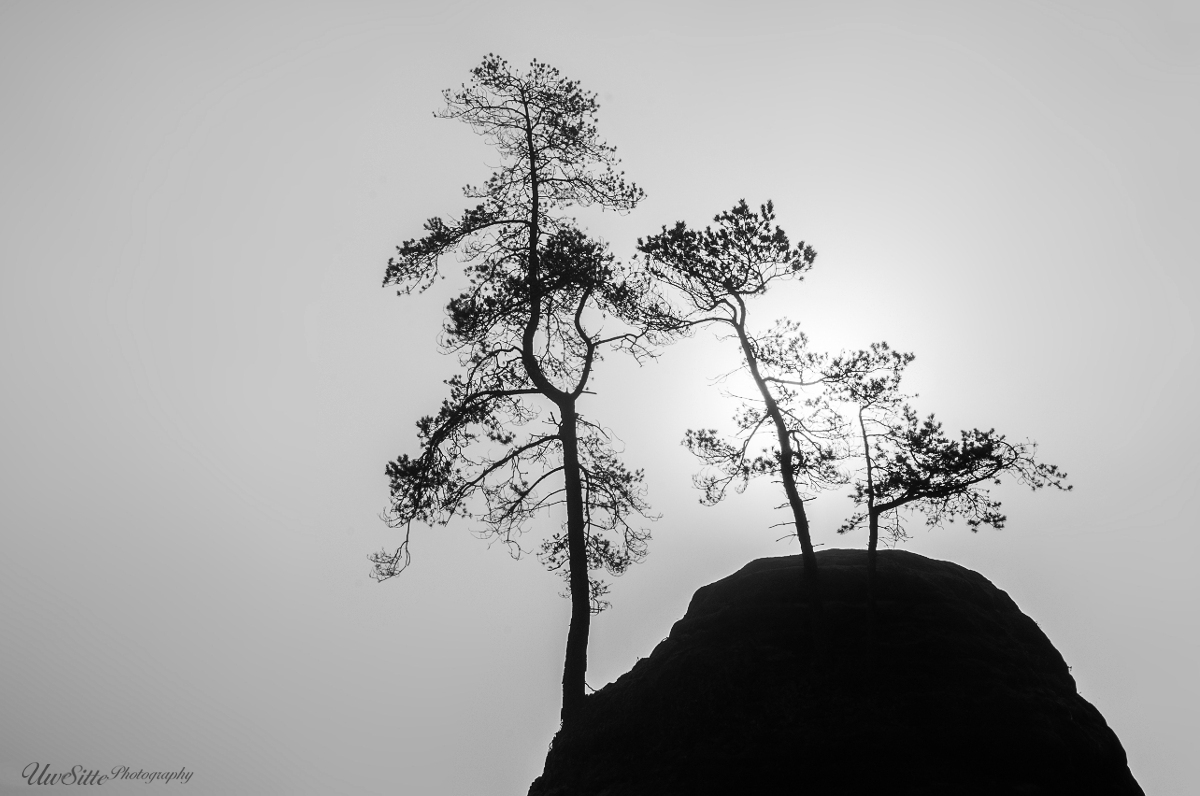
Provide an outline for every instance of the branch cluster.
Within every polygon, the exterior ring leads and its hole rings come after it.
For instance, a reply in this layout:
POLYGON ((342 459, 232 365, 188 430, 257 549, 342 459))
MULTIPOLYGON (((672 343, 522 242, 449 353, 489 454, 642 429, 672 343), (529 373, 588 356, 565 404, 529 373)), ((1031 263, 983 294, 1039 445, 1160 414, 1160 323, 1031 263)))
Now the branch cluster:
MULTIPOLYGON (((482 525, 479 535, 504 543, 515 557, 522 553, 517 539, 542 510, 582 499, 585 537, 588 568, 619 574, 644 555, 649 533, 630 524, 632 514, 647 515, 641 471, 628 471, 613 452, 611 436, 578 413, 575 401, 585 394, 594 368, 606 352, 622 352, 639 359, 652 355, 663 334, 646 320, 658 316, 653 280, 642 269, 617 262, 603 242, 591 238, 562 212, 570 207, 594 205, 624 213, 634 207, 644 194, 618 170, 615 149, 601 140, 596 129, 597 98, 544 63, 533 61, 525 72, 514 71, 505 60, 490 54, 459 89, 444 92, 446 107, 436 116, 468 122, 500 155, 500 164, 484 184, 463 188, 466 196, 479 202, 455 220, 429 219, 423 237, 404 242, 388 264, 384 282, 404 294, 424 291, 440 277, 439 266, 452 253, 464 266, 465 288, 447 304, 440 345, 458 356, 464 371, 447 381, 449 395, 437 413, 417 422, 420 453, 400 456, 387 466, 392 501, 385 518, 394 526, 408 528, 415 522, 444 525, 456 516, 471 517, 482 525)), ((374 555, 376 578, 398 575, 409 561, 408 535, 399 549, 374 555)), ((567 572, 566 529, 543 545, 542 557, 549 568, 567 572)), ((593 578, 592 604, 599 608, 604 586, 593 578)))
POLYGON ((775 216, 773 203, 769 201, 756 212, 742 199, 733 208, 714 217, 715 229, 710 225, 701 230, 691 229, 681 220, 672 228, 663 227, 660 233, 638 241, 638 248, 645 258, 648 270, 660 283, 674 290, 683 305, 661 320, 663 324, 684 327, 714 322, 734 322, 744 319, 744 298, 764 294, 772 282, 785 278, 801 278, 812 266, 817 253, 802 241, 793 247, 786 233, 774 224, 775 216))
POLYGON ((679 328, 713 325, 732 330, 743 354, 740 369, 751 377, 757 395, 741 399, 733 417, 734 432, 726 437, 713 428, 687 431, 683 443, 705 466, 693 479, 706 505, 724 499, 730 486, 741 493, 752 478, 765 475, 782 479, 795 516, 798 534, 806 547, 807 520, 802 503, 822 491, 850 483, 857 511, 838 531, 843 533, 868 523, 873 550, 881 518, 887 520, 892 539, 905 538, 901 509, 921 511, 931 526, 961 516, 974 531, 982 524, 1002 528, 1005 518, 985 487, 1009 473, 1028 487, 1070 489, 1061 469, 1035 460, 1035 443, 1013 443, 993 430, 971 429, 952 439, 933 415, 920 419, 900 389, 900 379, 914 355, 892 350, 885 341, 835 356, 810 351, 808 339, 796 322, 785 318, 760 335, 749 328, 747 298, 765 293, 774 282, 789 277, 802 278, 816 256, 803 242, 793 248, 783 230, 774 226, 774 209, 769 201, 755 213, 743 200, 714 219, 716 226, 697 231, 681 222, 638 244, 653 274, 673 290, 678 305, 661 323, 679 328))

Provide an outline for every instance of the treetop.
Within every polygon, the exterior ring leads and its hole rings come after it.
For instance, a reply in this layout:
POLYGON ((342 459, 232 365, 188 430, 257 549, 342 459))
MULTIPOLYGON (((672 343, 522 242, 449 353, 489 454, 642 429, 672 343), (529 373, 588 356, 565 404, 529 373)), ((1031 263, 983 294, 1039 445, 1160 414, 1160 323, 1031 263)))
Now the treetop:
POLYGON ((663 227, 660 233, 638 241, 638 249, 646 258, 648 268, 656 278, 676 289, 697 312, 704 314, 724 306, 731 309, 745 297, 764 294, 773 280, 791 277, 802 279, 815 260, 816 251, 802 241, 793 247, 783 229, 774 224, 775 214, 773 203, 769 200, 755 211, 742 199, 731 209, 717 214, 710 225, 699 231, 680 221, 671 228, 663 227))

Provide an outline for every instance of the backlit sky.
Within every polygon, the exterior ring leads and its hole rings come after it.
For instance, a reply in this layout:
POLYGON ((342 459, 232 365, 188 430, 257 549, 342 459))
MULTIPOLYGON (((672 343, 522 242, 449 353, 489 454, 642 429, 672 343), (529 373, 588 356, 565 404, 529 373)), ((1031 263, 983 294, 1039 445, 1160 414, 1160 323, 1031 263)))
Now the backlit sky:
MULTIPOLYGON (((533 556, 514 562, 458 525, 414 532, 412 569, 382 586, 368 579, 368 553, 399 542, 377 517, 388 501, 384 463, 415 448, 414 420, 436 408, 455 363, 436 351, 440 296, 400 298, 379 287, 387 257, 430 216, 458 214, 463 183, 483 181, 494 158, 464 124, 433 118, 443 88, 457 86, 488 51, 521 65, 543 59, 600 96, 600 129, 649 198, 630 216, 582 216, 623 257, 639 238, 681 219, 700 225, 739 199, 775 202, 780 225, 820 252, 812 275, 754 307, 763 327, 781 313, 800 319, 818 347, 862 346, 878 338, 917 354, 908 386, 952 428, 979 426, 1038 441, 1042 457, 1071 473, 1073 494, 1000 489, 1010 521, 1005 531, 917 530, 907 550, 973 567, 1011 595, 1048 635, 1121 740, 1147 794, 1187 794, 1199 779, 1196 535, 1197 221, 1200 216, 1200 15, 1186 2, 478 3, 42 3, 0 2, 0 158, 4 556, 0 558, 0 792, 20 791, 24 766, 190 770, 189 794, 524 794, 556 729, 569 603, 533 556)), ((593 623, 589 683, 611 682, 665 637, 696 589, 761 556, 789 554, 769 483, 714 509, 698 506, 683 430, 725 423, 730 407, 708 380, 734 364, 731 352, 701 335, 643 368, 606 360, 588 409, 625 440, 628 463, 645 469, 656 521, 649 559, 614 584, 611 609, 593 623)), ((834 534, 851 503, 832 495, 811 503, 817 544, 861 546, 834 534)), ((145 785, 107 783, 118 794, 145 785)))

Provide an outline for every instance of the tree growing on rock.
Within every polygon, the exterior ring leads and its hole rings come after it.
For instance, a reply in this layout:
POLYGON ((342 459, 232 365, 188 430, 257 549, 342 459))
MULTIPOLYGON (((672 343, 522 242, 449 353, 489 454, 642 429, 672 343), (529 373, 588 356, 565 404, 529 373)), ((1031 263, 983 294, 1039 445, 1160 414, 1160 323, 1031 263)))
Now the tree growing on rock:
POLYGON ((855 419, 846 429, 848 453, 861 463, 851 496, 858 509, 837 531, 844 534, 867 524, 870 603, 874 606, 878 543, 882 527, 894 542, 906 538, 905 515, 912 512, 922 513, 930 527, 962 517, 973 532, 983 525, 1002 528, 1007 518, 1000 512, 1001 504, 987 490, 1008 474, 1035 491, 1048 486, 1069 492, 1066 474, 1054 465, 1037 462, 1035 442, 1012 442, 994 430, 962 430, 957 438, 948 435, 932 413, 922 419, 899 390, 903 370, 914 360, 913 354, 896 352, 885 343, 875 343, 870 348, 834 358, 824 366, 824 381, 835 397, 850 407, 855 419))
POLYGON ((905 511, 922 512, 931 526, 962 516, 973 530, 984 524, 1002 528, 1004 517, 985 487, 1007 473, 1033 489, 1049 486, 1067 490, 1066 473, 1035 460, 1035 443, 1014 443, 992 430, 964 430, 958 439, 949 438, 932 415, 921 421, 899 390, 900 376, 914 357, 878 342, 866 350, 833 357, 811 351, 798 323, 784 319, 763 335, 749 329, 747 299, 764 294, 776 281, 802 278, 812 266, 816 253, 802 242, 793 248, 783 230, 774 225, 774 208, 769 202, 756 212, 743 201, 714 219, 715 225, 698 231, 681 222, 638 243, 650 272, 682 298, 683 307, 661 323, 681 331, 707 325, 727 329, 740 347, 743 368, 750 376, 758 396, 743 401, 735 416, 736 435, 730 440, 713 429, 688 430, 684 443, 707 467, 695 480, 703 492, 702 502, 713 504, 724 498, 730 486, 741 492, 754 476, 777 476, 784 487, 814 604, 820 610, 816 560, 805 505, 806 496, 851 481, 841 468, 848 459, 863 462, 851 496, 862 509, 837 530, 843 534, 865 523, 869 530, 868 553, 872 597, 881 522, 896 538, 902 537, 905 511), (849 422, 841 410, 849 406, 856 419, 849 422), (766 447, 756 447, 763 436, 768 440, 766 447))
POLYGON ((749 299, 765 294, 776 281, 800 280, 812 267, 817 253, 802 241, 793 246, 784 230, 776 225, 773 203, 769 202, 754 211, 743 199, 730 210, 721 213, 703 230, 688 227, 683 221, 637 243, 651 273, 676 293, 682 306, 661 324, 682 331, 708 325, 726 331, 739 347, 743 368, 752 380, 757 396, 743 401, 734 418, 737 433, 729 440, 713 429, 688 430, 684 443, 707 467, 694 481, 703 493, 702 503, 715 504, 724 498, 730 486, 741 492, 752 478, 765 475, 780 479, 801 548, 811 604, 820 610, 816 560, 805 503, 806 496, 841 481, 835 466, 836 419, 823 396, 808 397, 798 389, 806 385, 794 378, 796 371, 815 372, 817 362, 800 344, 804 337, 794 325, 786 322, 764 335, 756 335, 749 325, 749 299))
POLYGON ((517 538, 535 515, 552 505, 566 506, 563 528, 541 545, 544 564, 565 574, 572 609, 564 665, 562 718, 565 724, 577 718, 584 696, 590 616, 604 607, 604 583, 589 573, 603 569, 616 576, 645 555, 649 532, 633 523, 647 512, 641 471, 628 469, 613 450, 611 434, 582 413, 579 405, 602 354, 616 352, 639 358, 652 355, 657 333, 643 321, 655 294, 646 275, 616 262, 603 244, 587 236, 566 214, 567 208, 590 205, 625 212, 637 205, 644 192, 616 170, 615 149, 600 139, 596 129, 597 99, 547 65, 534 60, 526 72, 514 71, 505 60, 489 54, 460 89, 444 91, 446 106, 437 116, 465 121, 499 153, 500 165, 481 186, 466 186, 464 194, 479 203, 455 219, 430 218, 423 237, 404 242, 389 262, 384 281, 402 295, 425 291, 440 275, 439 266, 452 253, 465 264, 466 286, 447 306, 441 346, 458 357, 463 370, 446 382, 450 390, 439 411, 418 421, 419 454, 400 456, 387 466, 391 495, 387 521, 406 532, 398 549, 372 555, 378 580, 398 575, 410 562, 409 540, 412 522, 444 525, 457 516, 473 518, 482 525, 478 535, 505 543, 516 556, 521 551, 517 538))

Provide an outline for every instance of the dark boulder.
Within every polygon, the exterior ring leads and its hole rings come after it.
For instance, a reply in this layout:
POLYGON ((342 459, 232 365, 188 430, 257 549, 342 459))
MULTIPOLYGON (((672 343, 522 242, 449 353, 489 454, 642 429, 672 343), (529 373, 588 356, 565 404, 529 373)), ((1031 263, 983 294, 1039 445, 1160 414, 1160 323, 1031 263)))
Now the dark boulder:
POLYGON ((613 683, 588 697, 583 720, 554 738, 543 775, 531 785, 530 796, 698 796, 705 794, 773 794, 939 796, 1143 794, 1129 770, 1123 748, 1096 708, 1080 696, 1066 663, 1048 639, 1006 594, 973 570, 902 551, 880 551, 876 617, 867 609, 866 551, 829 550, 818 553, 823 611, 818 623, 804 602, 800 556, 756 560, 730 576, 697 591, 686 614, 650 655, 613 683))

